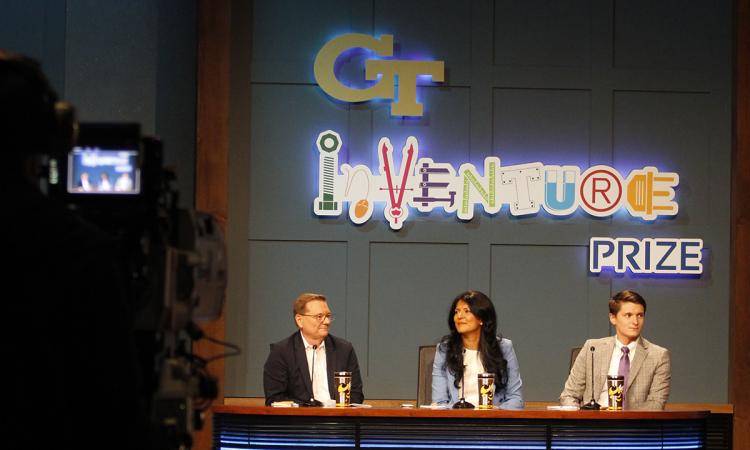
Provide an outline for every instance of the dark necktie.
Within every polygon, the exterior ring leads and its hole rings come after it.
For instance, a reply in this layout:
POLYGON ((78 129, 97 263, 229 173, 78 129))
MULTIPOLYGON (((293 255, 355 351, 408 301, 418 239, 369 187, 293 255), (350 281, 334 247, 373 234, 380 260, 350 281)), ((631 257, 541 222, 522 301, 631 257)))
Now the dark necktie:
POLYGON ((623 406, 626 407, 626 389, 629 373, 630 367, 629 352, 629 348, 625 346, 621 347, 622 355, 619 362, 618 373, 619 376, 623 376, 624 380, 623 391, 623 406))

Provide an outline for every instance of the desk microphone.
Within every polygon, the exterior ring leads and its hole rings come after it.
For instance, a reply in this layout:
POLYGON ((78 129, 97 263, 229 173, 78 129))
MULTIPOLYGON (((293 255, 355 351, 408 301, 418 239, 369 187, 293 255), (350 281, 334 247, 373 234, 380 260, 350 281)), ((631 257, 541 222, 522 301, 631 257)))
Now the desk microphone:
POLYGON ((313 353, 312 358, 311 379, 311 383, 312 391, 310 400, 301 403, 300 406, 309 407, 318 407, 323 406, 323 403, 319 401, 314 398, 314 379, 315 361, 315 357, 318 346, 316 345, 312 345, 313 353))
POLYGON ((600 410, 600 405, 596 402, 595 398, 594 379, 594 355, 595 347, 591 345, 590 349, 591 353, 592 365, 591 374, 592 372, 592 384, 591 382, 592 390, 592 396, 591 401, 581 406, 580 409, 585 410, 600 410))
POLYGON ((464 348, 462 355, 462 364, 461 383, 462 391, 460 400, 451 407, 454 409, 473 409, 475 406, 465 400, 464 392, 465 380, 465 374, 466 366, 463 362, 463 356, 465 356, 466 350, 464 348))

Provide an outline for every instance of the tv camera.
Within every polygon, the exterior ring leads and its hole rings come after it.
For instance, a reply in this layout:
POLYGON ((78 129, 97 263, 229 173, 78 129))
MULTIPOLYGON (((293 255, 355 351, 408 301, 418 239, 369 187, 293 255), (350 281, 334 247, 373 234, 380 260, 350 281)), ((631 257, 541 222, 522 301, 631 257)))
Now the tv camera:
POLYGON ((160 448, 190 448, 192 432, 202 427, 202 413, 217 395, 219 385, 206 369, 207 362, 240 352, 236 346, 206 337, 194 321, 218 319, 224 302, 227 274, 225 242, 220 228, 211 214, 179 207, 174 173, 163 167, 163 146, 159 139, 140 135, 140 125, 131 123, 80 123, 73 148, 65 155, 50 155, 46 163, 48 175, 42 183, 43 190, 112 236, 118 246, 126 294, 133 313, 134 331, 140 360, 145 400, 148 404, 153 439, 160 448), (192 354, 192 343, 203 337, 233 350, 208 359, 192 354))

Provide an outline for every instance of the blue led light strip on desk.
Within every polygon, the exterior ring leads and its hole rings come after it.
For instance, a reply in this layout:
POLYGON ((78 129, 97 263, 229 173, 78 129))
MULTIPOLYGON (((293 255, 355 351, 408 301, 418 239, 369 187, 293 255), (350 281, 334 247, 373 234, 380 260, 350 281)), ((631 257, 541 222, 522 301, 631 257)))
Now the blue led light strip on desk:
POLYGON ((214 448, 225 450, 254 449, 280 449, 329 448, 406 449, 545 450, 682 450, 706 448, 706 420, 619 420, 595 420, 488 418, 481 419, 440 417, 425 418, 411 417, 389 417, 262 415, 214 413, 214 448))

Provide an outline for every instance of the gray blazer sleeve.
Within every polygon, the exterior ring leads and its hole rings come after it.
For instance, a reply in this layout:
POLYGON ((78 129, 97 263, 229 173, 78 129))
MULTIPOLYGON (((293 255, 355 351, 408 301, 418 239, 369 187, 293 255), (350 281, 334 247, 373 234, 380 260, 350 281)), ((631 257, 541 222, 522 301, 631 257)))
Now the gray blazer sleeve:
MULTIPOLYGON (((590 358, 588 351, 580 351, 575 361, 568 377, 565 383, 564 389, 560 395, 560 404, 566 406, 580 406, 584 397, 586 390, 586 384, 587 380, 586 376, 591 370, 587 365, 590 358)), ((582 349, 588 349, 591 344, 589 339, 583 345, 582 349)))
POLYGON ((669 396, 671 385, 671 356, 669 350, 665 349, 661 354, 656 363, 653 376, 646 400, 643 404, 638 405, 638 409, 664 409, 669 396))

